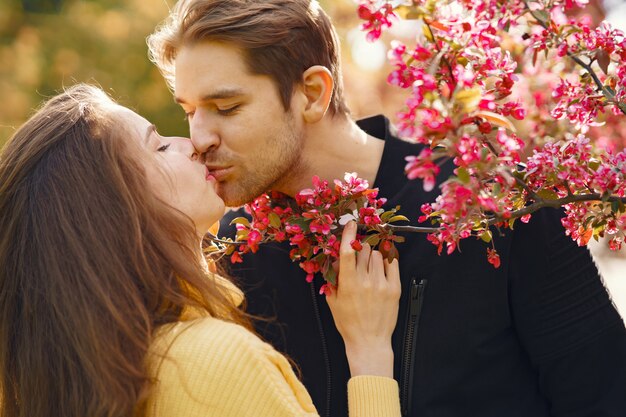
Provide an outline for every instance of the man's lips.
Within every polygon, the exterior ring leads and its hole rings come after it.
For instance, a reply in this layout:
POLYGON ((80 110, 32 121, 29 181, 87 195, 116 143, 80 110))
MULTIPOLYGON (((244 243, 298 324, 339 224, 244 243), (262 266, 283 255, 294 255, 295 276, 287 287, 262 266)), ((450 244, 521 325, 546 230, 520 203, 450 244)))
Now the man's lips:
POLYGON ((225 177, 229 175, 233 168, 232 166, 215 166, 207 165, 207 176, 211 176, 217 180, 218 181, 222 181, 226 178, 225 177))

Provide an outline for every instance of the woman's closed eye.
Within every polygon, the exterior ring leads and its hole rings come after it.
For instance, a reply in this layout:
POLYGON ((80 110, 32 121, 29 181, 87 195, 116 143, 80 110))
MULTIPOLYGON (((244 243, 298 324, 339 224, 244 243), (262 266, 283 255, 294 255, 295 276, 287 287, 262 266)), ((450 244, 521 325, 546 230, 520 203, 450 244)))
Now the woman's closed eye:
POLYGON ((157 152, 163 152, 167 150, 170 146, 169 142, 168 144, 166 144, 162 145, 157 148, 157 152))

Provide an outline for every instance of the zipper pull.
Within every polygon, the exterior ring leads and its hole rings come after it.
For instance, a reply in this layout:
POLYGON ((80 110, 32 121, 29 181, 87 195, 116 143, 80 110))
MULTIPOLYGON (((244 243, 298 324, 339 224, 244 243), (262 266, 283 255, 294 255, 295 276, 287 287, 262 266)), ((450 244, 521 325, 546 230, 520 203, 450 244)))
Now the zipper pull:
POLYGON ((422 279, 418 284, 415 278, 411 281, 410 304, 410 309, 409 313, 412 318, 418 315, 420 310, 421 299, 423 295, 423 291, 426 284, 426 280, 422 279))

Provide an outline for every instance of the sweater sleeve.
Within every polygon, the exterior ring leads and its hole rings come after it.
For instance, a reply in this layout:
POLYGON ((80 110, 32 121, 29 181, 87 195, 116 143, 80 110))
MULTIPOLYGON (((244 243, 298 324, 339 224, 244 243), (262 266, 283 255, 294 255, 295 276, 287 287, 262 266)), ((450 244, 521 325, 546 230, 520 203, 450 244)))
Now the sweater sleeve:
MULTIPOLYGON (((161 417, 256 416, 261 417, 314 416, 318 415, 307 392, 294 373, 288 361, 268 344, 240 326, 210 318, 177 324, 158 340, 150 355, 155 382, 148 404, 148 417, 161 417)), ((399 416, 399 405, 396 415, 389 404, 399 403, 397 385, 393 379, 368 377, 372 380, 354 378, 351 382, 354 392, 350 396, 358 406, 358 412, 350 417, 384 417, 399 416), (378 412, 384 408, 383 404, 387 404, 388 409, 378 412)))
POLYGON ((610 298, 587 248, 578 246, 565 234, 560 222, 560 211, 548 209, 535 213, 530 223, 516 227, 510 268, 511 278, 511 301, 517 333, 537 373, 540 389, 551 405, 551 413, 556 417, 621 416, 626 407, 626 329, 610 298))

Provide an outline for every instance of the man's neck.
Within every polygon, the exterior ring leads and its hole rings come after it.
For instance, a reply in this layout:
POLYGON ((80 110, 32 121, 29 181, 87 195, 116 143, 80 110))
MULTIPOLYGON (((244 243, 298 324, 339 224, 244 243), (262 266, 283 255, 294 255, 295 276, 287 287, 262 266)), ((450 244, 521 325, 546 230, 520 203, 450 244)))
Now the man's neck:
POLYGON ((371 187, 375 180, 381 160, 384 147, 384 141, 371 136, 357 126, 357 124, 348 117, 335 117, 333 118, 326 118, 321 122, 306 126, 307 130, 303 145, 302 162, 277 189, 289 195, 293 196, 302 189, 311 188, 311 180, 314 175, 326 180, 343 179, 345 172, 356 172, 359 177, 367 180, 371 187))

